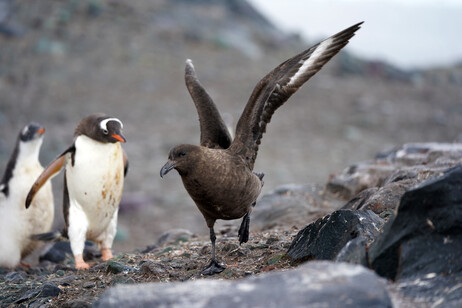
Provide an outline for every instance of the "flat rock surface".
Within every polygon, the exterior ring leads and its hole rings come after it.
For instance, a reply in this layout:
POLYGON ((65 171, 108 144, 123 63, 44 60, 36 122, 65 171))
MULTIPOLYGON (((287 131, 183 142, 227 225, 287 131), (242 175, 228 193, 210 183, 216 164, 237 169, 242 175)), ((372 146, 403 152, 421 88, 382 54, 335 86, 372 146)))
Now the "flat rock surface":
POLYGON ((103 295, 95 306, 100 308, 119 307, 198 307, 239 307, 243 308, 258 307, 362 307, 392 307, 391 300, 386 289, 386 282, 371 271, 360 266, 343 263, 319 262, 310 262, 296 269, 265 274, 244 280, 228 281, 211 280, 193 281, 183 283, 161 284, 157 283, 134 286, 119 286, 110 290, 103 295))

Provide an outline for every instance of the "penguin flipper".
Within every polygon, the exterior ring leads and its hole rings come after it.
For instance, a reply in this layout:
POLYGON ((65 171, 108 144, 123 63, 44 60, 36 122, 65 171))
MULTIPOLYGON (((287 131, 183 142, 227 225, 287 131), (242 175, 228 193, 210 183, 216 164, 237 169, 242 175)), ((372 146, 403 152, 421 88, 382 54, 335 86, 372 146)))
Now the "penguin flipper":
POLYGON ((27 196, 25 205, 26 209, 30 206, 35 196, 43 185, 52 177, 56 175, 63 167, 67 161, 68 156, 66 155, 69 153, 73 153, 76 147, 72 146, 71 147, 49 164, 37 179, 34 183, 29 192, 27 196))
POLYGON ((128 171, 129 166, 128 157, 125 151, 125 150, 122 149, 123 153, 124 170, 124 177, 125 177, 128 171))
POLYGON ((68 240, 67 237, 64 236, 62 232, 58 231, 52 231, 54 232, 50 232, 38 234, 34 234, 29 237, 29 239, 37 241, 41 241, 48 242, 55 241, 68 240))

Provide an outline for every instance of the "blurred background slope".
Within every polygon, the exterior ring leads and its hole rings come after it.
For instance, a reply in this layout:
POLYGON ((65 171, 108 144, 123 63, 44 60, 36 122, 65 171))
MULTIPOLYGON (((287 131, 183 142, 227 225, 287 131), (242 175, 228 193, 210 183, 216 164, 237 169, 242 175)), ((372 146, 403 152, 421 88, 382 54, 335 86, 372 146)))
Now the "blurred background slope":
MULTIPOLYGON (((155 242, 159 234, 171 228, 185 228, 199 234, 208 234, 201 215, 184 189, 179 176, 172 174, 161 181, 158 170, 166 162, 168 150, 177 143, 199 143, 198 118, 183 79, 185 59, 192 59, 200 79, 226 118, 236 122, 256 82, 281 62, 317 42, 312 38, 282 31, 246 0, 170 0, 119 1, 115 0, 75 0, 69 1, 47 0, 1 0, 0 9, 0 170, 4 170, 19 130, 31 120, 44 124, 47 130, 41 154, 42 164, 46 165, 72 143, 73 129, 82 117, 91 113, 102 112, 118 117, 124 122, 124 133, 128 141, 124 146, 129 156, 130 164, 119 220, 120 233, 114 248, 119 251, 141 248, 155 242)), ((275 115, 260 148, 255 170, 266 174, 264 193, 286 183, 325 183, 330 173, 339 171, 352 163, 372 158, 377 152, 405 142, 432 141, 451 142, 462 136, 462 65, 406 70, 379 60, 364 60, 349 51, 348 47, 297 93, 275 115)), ((62 225, 61 199, 62 174, 53 179, 57 211, 55 227, 62 225)), ((361 29, 351 41, 352 46, 361 35, 361 29)), ((341 26, 327 37, 352 24, 341 26)))

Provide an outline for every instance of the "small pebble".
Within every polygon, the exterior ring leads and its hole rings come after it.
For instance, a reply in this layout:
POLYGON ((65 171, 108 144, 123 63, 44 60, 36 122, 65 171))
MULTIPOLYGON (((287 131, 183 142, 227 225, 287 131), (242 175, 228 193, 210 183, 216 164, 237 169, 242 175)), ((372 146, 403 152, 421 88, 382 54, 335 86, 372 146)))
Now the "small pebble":
POLYGON ((89 288, 94 288, 96 285, 96 283, 92 282, 86 282, 81 286, 84 288, 91 289, 89 288))
POLYGON ((5 282, 10 283, 20 283, 26 280, 27 279, 27 275, 25 273, 21 272, 10 272, 5 275, 5 282))
POLYGON ((107 266, 106 271, 109 273, 117 274, 123 272, 128 272, 132 270, 132 268, 121 263, 114 261, 111 260, 107 262, 107 266))

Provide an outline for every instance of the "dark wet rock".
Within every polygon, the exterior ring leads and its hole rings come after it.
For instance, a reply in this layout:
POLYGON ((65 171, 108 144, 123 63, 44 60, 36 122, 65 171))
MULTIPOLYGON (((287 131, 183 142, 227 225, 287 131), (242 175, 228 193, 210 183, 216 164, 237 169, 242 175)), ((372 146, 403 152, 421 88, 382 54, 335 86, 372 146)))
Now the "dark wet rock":
POLYGON ((353 239, 347 242, 343 248, 339 251, 334 260, 334 261, 339 262, 346 262, 354 264, 360 264, 364 266, 368 266, 367 251, 368 247, 370 243, 366 237, 362 236, 353 239))
MULTIPOLYGON (((420 239, 422 252, 426 251, 434 258, 441 258, 442 266, 449 266, 446 254, 440 254, 438 250, 431 249, 432 245, 439 247, 441 243, 446 243, 447 247, 451 247, 460 250, 458 238, 462 236, 462 167, 458 167, 449 170, 443 175, 428 180, 417 187, 405 193, 401 201, 396 218, 387 225, 384 236, 371 247, 370 255, 374 269, 381 275, 393 279, 399 278, 408 271, 406 265, 411 265, 401 258, 406 256, 406 245, 416 246, 415 241, 420 239)), ((420 274, 432 272, 433 270, 442 271, 437 269, 437 263, 430 267, 421 263, 420 274)), ((424 259, 425 254, 417 256, 424 259)))
POLYGON ((10 272, 5 275, 4 280, 7 283, 21 283, 25 280, 27 279, 27 275, 23 272, 10 272))
POLYGON ((386 225, 384 235, 369 248, 369 255, 372 266, 377 273, 384 277, 395 280, 395 290, 399 290, 403 295, 415 298, 423 298, 427 301, 439 307, 460 307, 462 303, 462 295, 460 282, 462 278, 462 261, 460 254, 462 247, 462 166, 450 169, 442 175, 437 176, 406 192, 402 198, 396 217, 386 225))
POLYGON ((242 280, 229 281, 209 280, 201 280, 167 284, 155 283, 130 286, 117 286, 104 293, 94 306, 99 308, 116 307, 154 307, 158 306, 173 307, 238 307, 242 308, 251 307, 305 307, 309 304, 313 307, 392 307, 391 301, 387 293, 385 281, 380 279, 372 272, 360 266, 343 263, 317 262, 311 262, 296 269, 283 272, 272 272, 242 280))
MULTIPOLYGON (((72 257, 72 252, 70 247, 70 243, 67 241, 60 241, 53 244, 45 253, 40 256, 40 261, 49 261, 55 263, 60 263, 64 261, 67 257, 72 257)), ((89 241, 85 241, 84 258, 86 260, 90 260, 101 257, 101 253, 97 248, 95 244, 89 241)))
POLYGON ((277 188, 268 194, 265 194, 257 203, 251 217, 251 225, 253 230, 264 230, 274 228, 275 226, 288 225, 306 224, 306 221, 313 221, 339 207, 342 201, 334 199, 329 196, 324 194, 324 190, 322 186, 316 185, 303 185, 289 184, 277 188))
POLYGON ((357 210, 361 208, 371 196, 375 194, 378 190, 378 188, 376 187, 371 187, 360 192, 343 206, 341 209, 357 210))
MULTIPOLYGON (((294 261, 299 262, 309 260, 335 260, 339 254, 350 241, 355 240, 356 247, 361 249, 358 253, 365 256, 366 244, 370 244, 380 234, 384 221, 371 211, 339 210, 322 218, 302 229, 296 236, 288 250, 287 255, 294 261)), ((364 264, 366 260, 362 259, 360 263, 364 264)), ((346 256, 346 251, 341 254, 346 256)))
POLYGON ((402 195, 409 189, 417 183, 417 181, 412 179, 407 179, 396 182, 392 182, 380 188, 375 187, 364 190, 342 207, 344 209, 371 210, 382 218, 387 219, 393 214, 399 205, 402 195))
POLYGON ((92 260, 101 258, 101 253, 97 246, 97 245, 90 241, 86 241, 85 244, 84 251, 83 255, 85 260, 92 260))
POLYGON ((60 288, 57 286, 53 284, 45 284, 41 289, 39 295, 38 293, 38 297, 54 297, 60 294, 61 292, 60 288))
POLYGON ((118 274, 124 272, 129 272, 133 270, 134 269, 130 267, 119 262, 112 260, 108 260, 110 261, 107 261, 106 271, 109 273, 118 274))
POLYGON ((31 290, 27 292, 23 295, 17 300, 16 299, 15 304, 19 304, 24 302, 33 298, 43 298, 54 297, 58 296, 61 292, 60 288, 53 284, 48 283, 37 289, 31 290))

